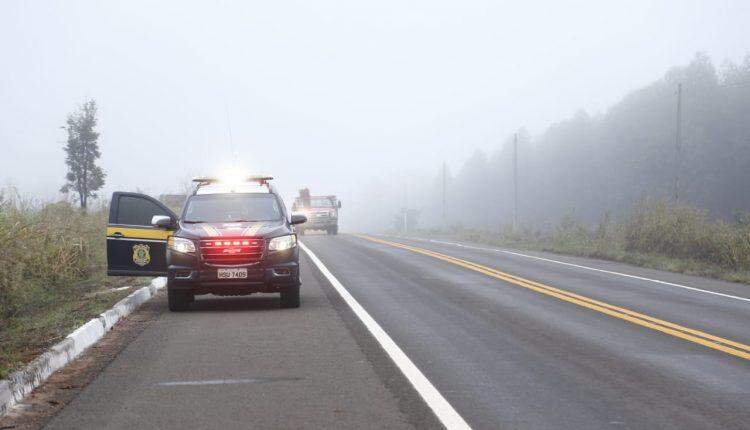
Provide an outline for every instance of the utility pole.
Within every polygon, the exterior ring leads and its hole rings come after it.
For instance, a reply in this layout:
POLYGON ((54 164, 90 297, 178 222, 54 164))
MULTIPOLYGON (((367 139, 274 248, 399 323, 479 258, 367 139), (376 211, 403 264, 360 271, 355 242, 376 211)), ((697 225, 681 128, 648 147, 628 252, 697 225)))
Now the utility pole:
POLYGON ((682 83, 678 83, 677 92, 677 101, 676 124, 675 156, 674 189, 674 194, 675 202, 679 202, 681 161, 681 149, 682 144, 681 140, 682 114, 682 83))
POLYGON ((513 169, 513 175, 514 195, 513 218, 513 232, 517 231, 518 217, 518 170, 517 155, 518 157, 517 132, 514 136, 513 169))
POLYGON ((403 216, 403 220, 404 232, 408 232, 408 211, 407 207, 408 201, 408 186, 406 180, 404 180, 404 195, 403 216))
POLYGON ((447 168, 445 162, 443 162, 442 169, 442 218, 444 228, 446 223, 446 180, 447 182, 446 176, 446 172, 447 168))

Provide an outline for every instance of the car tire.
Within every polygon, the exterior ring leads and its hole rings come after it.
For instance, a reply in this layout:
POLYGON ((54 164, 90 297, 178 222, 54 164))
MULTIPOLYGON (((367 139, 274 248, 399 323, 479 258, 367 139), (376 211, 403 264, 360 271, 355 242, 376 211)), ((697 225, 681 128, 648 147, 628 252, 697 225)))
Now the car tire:
POLYGON ((168 288, 167 292, 168 300, 168 306, 170 311, 175 312, 187 311, 191 302, 191 294, 187 293, 187 292, 170 289, 168 288))
POLYGON ((300 293, 300 285, 295 285, 281 289, 281 308, 296 308, 300 307, 301 302, 300 293))

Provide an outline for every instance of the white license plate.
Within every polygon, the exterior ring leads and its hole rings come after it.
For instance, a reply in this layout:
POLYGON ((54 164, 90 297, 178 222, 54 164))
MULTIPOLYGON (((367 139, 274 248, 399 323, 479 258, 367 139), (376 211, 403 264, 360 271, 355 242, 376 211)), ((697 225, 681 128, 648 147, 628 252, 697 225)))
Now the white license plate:
POLYGON ((220 268, 217 275, 219 279, 243 279, 247 278, 247 268, 220 268))

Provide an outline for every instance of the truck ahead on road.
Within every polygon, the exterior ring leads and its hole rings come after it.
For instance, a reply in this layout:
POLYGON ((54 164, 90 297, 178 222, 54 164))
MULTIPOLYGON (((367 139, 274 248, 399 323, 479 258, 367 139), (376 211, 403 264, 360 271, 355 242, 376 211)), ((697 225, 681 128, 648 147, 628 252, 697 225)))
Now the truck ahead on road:
POLYGON ((301 214, 288 215, 282 199, 267 176, 256 176, 230 182, 209 178, 195 178, 196 190, 187 198, 180 217, 161 202, 147 195, 127 192, 115 192, 112 197, 107 230, 107 250, 108 276, 166 276, 169 310, 174 311, 186 310, 196 295, 205 294, 226 295, 245 295, 259 292, 280 294, 282 307, 300 307, 299 254, 296 235, 291 226, 305 223, 306 217, 301 214))
POLYGON ((306 230, 324 230, 327 234, 336 235, 338 231, 339 210, 342 206, 341 201, 337 199, 335 195, 311 196, 308 189, 300 189, 299 195, 295 200, 291 210, 294 212, 302 212, 306 217, 308 222, 295 228, 298 234, 303 235, 306 230))

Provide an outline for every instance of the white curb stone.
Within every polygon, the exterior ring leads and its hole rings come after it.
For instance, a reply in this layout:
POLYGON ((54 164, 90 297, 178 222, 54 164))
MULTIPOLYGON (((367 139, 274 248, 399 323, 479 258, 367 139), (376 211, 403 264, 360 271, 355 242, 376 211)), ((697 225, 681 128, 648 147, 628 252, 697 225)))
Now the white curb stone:
POLYGON ((149 286, 143 287, 135 291, 117 303, 110 309, 76 329, 63 340, 51 347, 24 368, 9 375, 7 380, 0 380, 0 416, 4 415, 13 405, 19 402, 35 388, 45 380, 55 371, 63 367, 100 339, 122 318, 130 313, 152 297, 162 288, 166 285, 166 278, 154 278, 149 286))

